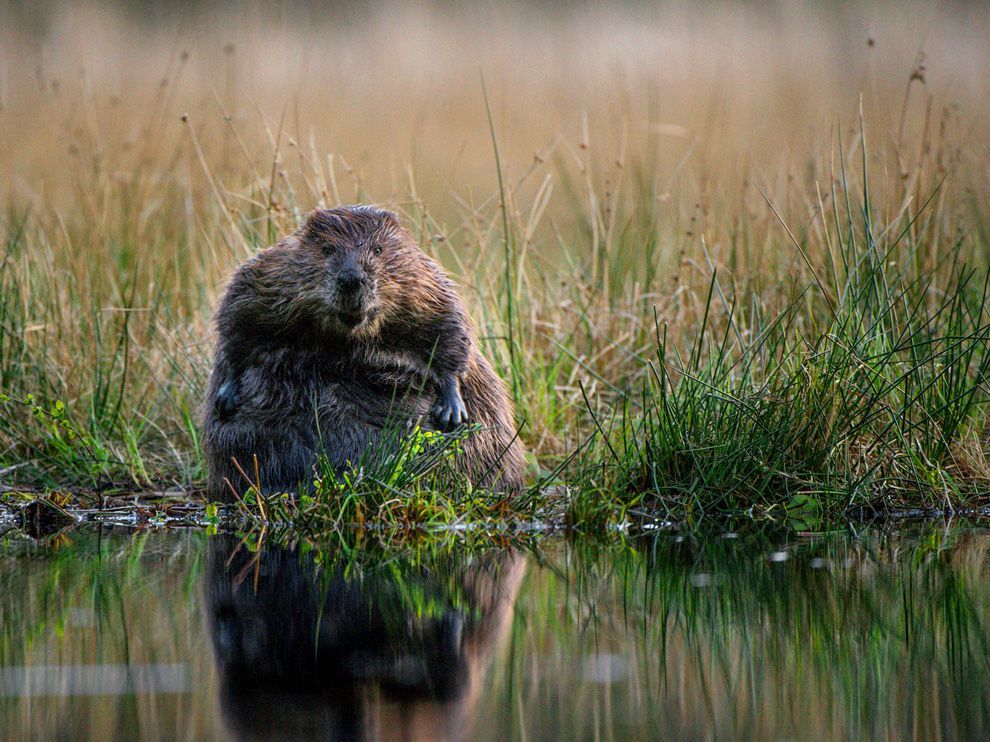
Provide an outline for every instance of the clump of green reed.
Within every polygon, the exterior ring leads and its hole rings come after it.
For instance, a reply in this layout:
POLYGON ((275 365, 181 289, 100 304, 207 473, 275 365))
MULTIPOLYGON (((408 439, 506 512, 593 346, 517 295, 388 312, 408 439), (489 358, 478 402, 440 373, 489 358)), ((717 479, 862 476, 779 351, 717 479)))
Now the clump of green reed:
POLYGON ((504 518, 516 512, 504 495, 473 487, 457 460, 462 453, 462 442, 477 429, 469 427, 447 434, 414 426, 410 429, 391 428, 355 462, 340 471, 323 455, 318 456, 312 484, 296 493, 264 494, 258 483, 257 473, 241 472, 248 489, 241 494, 231 485, 243 513, 256 523, 295 524, 312 531, 335 530, 341 528, 387 525, 409 527, 449 526, 457 523, 482 521, 496 516, 504 518))
POLYGON ((607 416, 587 405, 603 440, 595 456, 580 462, 578 479, 588 486, 576 509, 600 509, 614 499, 627 505, 700 513, 748 509, 810 509, 834 515, 856 507, 881 510, 908 505, 953 509, 987 494, 990 481, 966 465, 966 442, 981 446, 990 391, 990 318, 986 309, 990 273, 966 260, 961 241, 930 251, 924 237, 936 216, 928 209, 879 228, 867 195, 857 211, 851 205, 851 190, 843 176, 834 195, 827 251, 817 266, 808 258, 808 244, 788 234, 812 275, 809 286, 796 283, 785 290, 791 299, 782 310, 769 314, 757 294, 728 296, 714 270, 693 341, 685 347, 668 338, 667 324, 656 321, 655 356, 648 361, 649 377, 639 392, 620 399, 617 414, 607 416))

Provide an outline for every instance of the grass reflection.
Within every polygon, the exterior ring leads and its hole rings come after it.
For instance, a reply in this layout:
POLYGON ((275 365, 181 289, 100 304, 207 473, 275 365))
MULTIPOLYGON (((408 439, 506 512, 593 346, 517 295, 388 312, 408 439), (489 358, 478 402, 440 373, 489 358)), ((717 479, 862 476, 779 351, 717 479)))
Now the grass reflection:
POLYGON ((73 531, 46 545, 8 538, 0 547, 0 667, 7 679, 41 667, 51 688, 60 687, 59 667, 116 668, 99 682, 122 692, 100 696, 6 693, 0 699, 0 724, 5 738, 52 737, 67 728, 94 738, 257 738, 339 732, 368 737, 512 739, 782 738, 985 738, 990 730, 990 591, 986 588, 990 531, 957 523, 807 535, 744 524, 612 539, 543 539, 506 546, 462 536, 395 542, 354 534, 329 543, 221 536, 73 531), (148 668, 140 678, 181 665, 190 692, 175 692, 130 682, 120 668, 148 668))
POLYGON ((578 737, 648 738, 661 731, 671 738, 767 738, 984 737, 990 728, 990 660, 985 631, 990 612, 986 586, 988 536, 982 531, 932 526, 912 534, 879 530, 806 539, 759 530, 741 534, 699 533, 684 535, 664 534, 604 548, 595 542, 572 544, 531 584, 521 611, 540 620, 516 624, 517 655, 526 659, 514 678, 502 677, 506 707, 518 710, 502 729, 506 734, 524 724, 533 732, 578 737), (618 652, 629 669, 625 683, 589 683, 581 659, 618 652), (531 709, 557 709, 549 716, 531 709), (534 678, 554 680, 549 688, 534 678))

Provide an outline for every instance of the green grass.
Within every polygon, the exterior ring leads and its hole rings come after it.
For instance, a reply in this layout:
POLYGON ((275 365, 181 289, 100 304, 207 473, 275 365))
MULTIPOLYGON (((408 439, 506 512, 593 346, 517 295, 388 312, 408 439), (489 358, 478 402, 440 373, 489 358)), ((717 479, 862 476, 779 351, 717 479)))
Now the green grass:
MULTIPOLYGON (((667 325, 656 321, 656 352, 647 362, 650 375, 637 391, 623 398, 618 412, 603 419, 591 412, 604 440, 595 457, 583 459, 583 479, 597 481, 602 498, 636 503, 641 509, 675 514, 798 508, 831 517, 856 513, 876 514, 907 506, 951 510, 988 503, 990 481, 964 464, 965 447, 985 449, 990 376, 990 322, 987 268, 966 260, 963 238, 926 257, 916 236, 931 229, 931 207, 887 225, 878 225, 867 198, 854 210, 847 184, 831 200, 846 207, 844 215, 836 207, 829 223, 829 248, 808 285, 797 281, 784 289, 787 305, 771 315, 764 311, 765 297, 727 292, 713 270, 700 322, 687 346, 668 339, 667 325)), ((795 240, 792 248, 805 257, 809 245, 795 240)))
MULTIPOLYGON (((331 466, 325 456, 319 456, 311 488, 303 488, 300 492, 265 495, 257 481, 237 496, 235 513, 249 523, 258 523, 275 528, 296 527, 310 534, 321 532, 345 532, 352 527, 387 527, 391 530, 418 531, 424 528, 448 528, 460 525, 506 527, 525 515, 531 519, 537 515, 538 495, 519 496, 512 500, 502 494, 474 488, 458 465, 462 441, 475 430, 471 428, 445 434, 417 427, 410 432, 399 428, 387 432, 376 449, 367 451, 360 460, 341 471, 331 466)), ((252 482, 252 473, 242 472, 245 482, 252 482)))
MULTIPOLYGON (((463 290, 486 354, 513 389, 521 437, 530 453, 532 488, 514 501, 473 489, 456 471, 457 436, 430 442, 413 435, 392 454, 370 453, 348 473, 320 467, 313 491, 298 499, 259 497, 246 471, 235 513, 266 522, 303 522, 315 530, 373 523, 409 527, 538 520, 591 530, 632 519, 722 514, 799 515, 812 524, 914 508, 945 512, 985 506, 990 493, 988 255, 990 212, 978 195, 986 152, 944 132, 901 126, 894 141, 869 146, 863 130, 825 152, 816 146, 801 155, 807 178, 741 178, 701 167, 695 175, 716 185, 687 207, 654 142, 615 159, 584 141, 575 149, 562 139, 520 174, 511 172, 504 135, 481 87, 490 143, 486 197, 455 193, 431 208, 417 195, 415 169, 390 200, 423 246, 447 265, 463 290), (909 144, 922 154, 905 160, 909 144)), ((106 506, 139 492, 197 497, 205 478, 198 415, 212 353, 210 318, 226 275, 254 251, 295 227, 305 210, 329 200, 380 200, 350 168, 354 198, 341 197, 332 159, 325 169, 315 148, 308 153, 280 127, 260 147, 224 118, 224 138, 189 120, 136 153, 107 133, 118 170, 68 165, 62 185, 76 197, 69 211, 11 194, 0 231, 0 491, 68 492, 81 507, 106 506), (289 149, 300 158, 294 170, 284 165, 289 149)), ((152 116, 136 107, 127 116, 152 116)))
MULTIPOLYGON (((520 318, 547 309, 533 290, 534 268, 516 251, 515 225, 499 210, 504 259, 515 264, 487 286, 479 274, 478 289, 504 298, 479 317, 487 348, 505 377, 514 380, 524 438, 531 437, 532 419, 559 434, 559 443, 542 452, 530 493, 511 504, 493 493, 475 492, 456 469, 458 437, 411 436, 387 456, 370 455, 348 472, 333 472, 321 463, 314 492, 297 499, 259 497, 250 486, 239 504, 243 515, 322 527, 378 522, 414 526, 517 517, 561 520, 573 526, 595 527, 630 517, 800 510, 814 520, 919 506, 947 511, 984 504, 988 489, 987 471, 979 465, 986 437, 990 330, 986 261, 974 258, 981 235, 933 240, 941 228, 936 189, 921 207, 884 224, 872 203, 864 160, 859 201, 844 169, 821 216, 824 231, 816 243, 779 222, 773 238, 801 269, 769 286, 746 274, 728 283, 711 263, 694 311, 664 320, 656 305, 641 299, 624 341, 609 348, 621 357, 613 369, 588 358, 607 338, 596 328, 616 305, 625 303, 622 276, 656 260, 651 248, 636 254, 653 221, 635 203, 614 254, 574 256, 565 244, 561 252, 578 276, 597 273, 598 296, 572 291, 578 314, 567 332, 560 317, 553 348, 520 318), (579 371, 578 393, 564 402, 557 391, 579 371), (547 501, 564 483, 571 489, 565 503, 547 501)), ((9 213, 4 225, 7 242, 0 273, 0 403, 4 409, 0 463, 29 487, 110 493, 171 486, 193 492, 204 474, 195 415, 209 349, 191 351, 170 338, 154 370, 144 357, 161 341, 158 322, 143 321, 141 351, 134 350, 135 288, 125 285, 114 289, 123 310, 73 318, 73 337, 58 339, 67 328, 52 318, 64 293, 50 281, 54 256, 28 252, 29 235, 44 236, 30 215, 9 213), (54 343, 78 343, 77 364, 67 369, 47 357, 54 343), (27 342, 40 325, 43 338, 27 342)), ((150 313, 169 319, 176 308, 156 293, 150 313)), ((261 244, 261 237, 247 230, 244 243, 261 244)))

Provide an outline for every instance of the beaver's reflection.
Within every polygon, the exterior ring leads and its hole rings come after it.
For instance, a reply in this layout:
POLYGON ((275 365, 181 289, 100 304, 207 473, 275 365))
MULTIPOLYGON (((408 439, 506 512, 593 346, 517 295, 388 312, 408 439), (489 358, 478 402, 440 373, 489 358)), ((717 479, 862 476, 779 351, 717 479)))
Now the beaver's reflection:
POLYGON ((510 625, 514 600, 524 571, 522 557, 503 551, 461 558, 449 557, 418 563, 386 556, 365 566, 340 558, 269 546, 255 553, 231 538, 211 541, 207 591, 209 624, 220 677, 221 706, 230 728, 239 739, 456 738, 464 734, 483 674, 493 650, 510 625))

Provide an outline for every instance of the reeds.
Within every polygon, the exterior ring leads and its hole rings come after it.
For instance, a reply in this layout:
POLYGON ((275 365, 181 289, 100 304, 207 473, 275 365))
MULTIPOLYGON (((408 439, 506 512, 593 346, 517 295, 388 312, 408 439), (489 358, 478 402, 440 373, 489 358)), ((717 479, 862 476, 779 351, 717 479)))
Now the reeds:
POLYGON ((605 431, 595 419, 606 442, 586 471, 613 472, 603 480, 609 492, 621 491, 651 509, 706 512, 799 508, 832 514, 858 509, 872 514, 908 506, 952 510, 985 501, 988 473, 971 467, 968 447, 984 447, 990 354, 990 319, 986 307, 990 277, 985 266, 968 263, 959 240, 934 256, 935 264, 928 268, 911 233, 925 233, 932 226, 929 205, 888 225, 878 224, 867 195, 854 208, 845 178, 832 194, 833 213, 822 218, 828 232, 825 252, 814 265, 808 255, 809 244, 788 233, 812 276, 811 282, 795 281, 787 290, 788 304, 768 315, 758 296, 742 297, 725 292, 714 268, 700 321, 687 346, 668 338, 668 325, 656 320, 656 353, 648 362, 649 378, 637 393, 623 399, 620 415, 608 417, 615 430, 605 431))
MULTIPOLYGON (((514 391, 522 437, 533 456, 534 508, 550 485, 569 484, 568 517, 572 523, 602 523, 634 513, 804 509, 824 515, 907 506, 950 509, 979 504, 988 490, 986 256, 988 242, 986 101, 981 20, 961 7, 945 12, 926 42, 927 59, 914 61, 916 39, 899 8, 881 11, 889 34, 868 44, 856 10, 822 20, 810 6, 789 6, 783 31, 771 35, 752 8, 643 17, 618 5, 605 17, 575 11, 556 19, 509 14, 490 23, 423 10, 346 21, 318 18, 319 45, 293 19, 267 23, 262 7, 238 17, 201 11, 210 39, 176 25, 173 37, 94 4, 51 14, 54 38, 100 40, 100 57, 7 27, 5 59, 44 49, 36 71, 11 67, 0 120, 3 214, 0 225, 0 465, 5 485, 110 492, 165 486, 195 491, 204 476, 197 423, 212 346, 209 319, 226 276, 245 257, 289 230, 313 206, 358 201, 387 202, 460 282, 488 355, 514 391), (833 41, 863 35, 838 68, 833 41), (363 53, 384 46, 397 50, 406 66, 363 53), (531 75, 547 44, 562 52, 531 75), (701 19, 712 25, 701 39, 690 30, 701 19), (821 37, 807 36, 811 18, 823 24, 821 37), (299 78, 299 59, 308 54, 310 75, 299 78), (593 42, 596 54, 573 56, 593 42)), ((457 520, 462 491, 415 517, 457 520)), ((390 502, 394 493, 351 488, 351 502, 390 502)))

